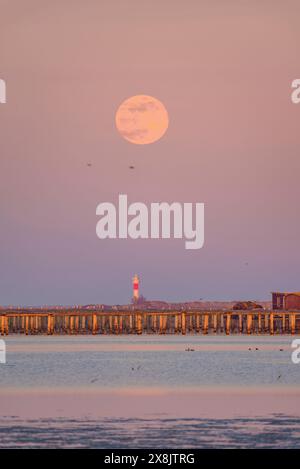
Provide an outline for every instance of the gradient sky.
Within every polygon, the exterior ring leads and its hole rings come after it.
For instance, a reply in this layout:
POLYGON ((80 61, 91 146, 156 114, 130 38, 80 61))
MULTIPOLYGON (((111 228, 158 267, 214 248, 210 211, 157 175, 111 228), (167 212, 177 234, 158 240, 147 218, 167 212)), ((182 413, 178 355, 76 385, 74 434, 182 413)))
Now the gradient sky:
POLYGON ((291 82, 300 76, 299 50, 300 38, 300 4, 298 0, 226 0, 165 0, 161 2, 109 0, 0 0, 0 77, 7 83, 7 104, 0 105, 0 304, 50 304, 123 303, 131 299, 131 278, 135 272, 141 276, 142 293, 149 299, 183 300, 188 299, 267 299, 271 290, 300 290, 300 218, 298 214, 300 154, 300 106, 291 103, 291 82), (183 240, 99 240, 96 236, 96 205, 101 202, 116 202, 119 193, 128 194, 129 200, 149 203, 158 201, 205 202, 205 247, 197 251, 186 251, 183 240), (160 99, 169 111, 170 127, 162 140, 150 145, 133 145, 124 140, 115 129, 115 112, 124 99, 137 94, 147 94, 160 99))

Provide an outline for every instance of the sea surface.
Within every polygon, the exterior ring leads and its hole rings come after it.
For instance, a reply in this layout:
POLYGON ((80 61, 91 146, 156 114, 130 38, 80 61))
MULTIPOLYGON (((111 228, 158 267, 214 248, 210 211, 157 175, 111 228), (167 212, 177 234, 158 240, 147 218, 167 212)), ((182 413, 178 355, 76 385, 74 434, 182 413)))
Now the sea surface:
POLYGON ((31 336, 13 335, 4 338, 6 345, 6 364, 0 364, 0 447, 9 448, 25 447, 44 448, 76 447, 95 448, 214 448, 222 447, 271 448, 300 447, 300 365, 293 364, 291 342, 298 337, 284 336, 247 336, 243 335, 217 336, 190 335, 184 336, 167 335, 81 336, 31 336))

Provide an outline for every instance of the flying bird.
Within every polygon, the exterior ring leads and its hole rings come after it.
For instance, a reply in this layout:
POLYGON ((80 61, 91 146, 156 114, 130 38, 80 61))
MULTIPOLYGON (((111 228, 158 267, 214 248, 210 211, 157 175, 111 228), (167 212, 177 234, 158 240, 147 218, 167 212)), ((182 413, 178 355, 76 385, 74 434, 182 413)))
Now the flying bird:
POLYGON ((136 168, 132 165, 130 165, 129 168, 129 169, 133 170, 131 169, 135 169, 136 168))

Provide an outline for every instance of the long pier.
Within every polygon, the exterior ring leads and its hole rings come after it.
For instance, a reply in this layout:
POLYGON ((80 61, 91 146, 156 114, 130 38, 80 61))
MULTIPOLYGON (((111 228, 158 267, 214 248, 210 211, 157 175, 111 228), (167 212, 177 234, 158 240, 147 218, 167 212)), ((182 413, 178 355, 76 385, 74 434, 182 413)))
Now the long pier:
POLYGON ((300 333, 300 311, 268 311, 264 310, 238 311, 125 311, 118 310, 110 311, 81 310, 76 309, 72 310, 33 310, 15 311, 9 310, 0 312, 0 335, 17 334, 33 335, 42 334, 46 335, 83 334, 185 334, 292 334, 300 333))

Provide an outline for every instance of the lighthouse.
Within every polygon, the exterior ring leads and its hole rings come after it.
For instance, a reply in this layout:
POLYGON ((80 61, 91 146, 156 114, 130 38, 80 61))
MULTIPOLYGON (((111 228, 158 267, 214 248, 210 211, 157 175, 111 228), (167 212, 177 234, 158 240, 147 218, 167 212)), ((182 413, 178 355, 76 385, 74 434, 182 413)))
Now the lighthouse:
POLYGON ((133 278, 133 302, 136 303, 138 302, 139 298, 139 278, 136 273, 133 278))

